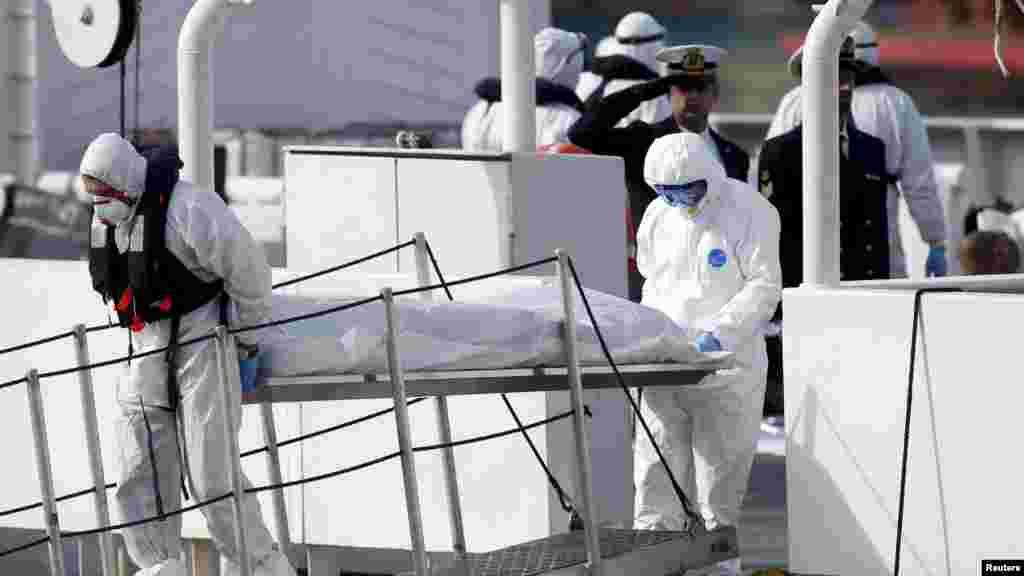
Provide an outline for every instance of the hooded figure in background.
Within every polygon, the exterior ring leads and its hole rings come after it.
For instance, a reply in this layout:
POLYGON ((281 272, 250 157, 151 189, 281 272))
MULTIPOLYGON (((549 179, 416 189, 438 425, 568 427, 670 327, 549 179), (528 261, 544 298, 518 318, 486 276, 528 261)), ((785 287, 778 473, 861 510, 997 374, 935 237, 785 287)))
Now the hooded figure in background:
MULTIPOLYGON (((117 426, 120 472, 115 501, 123 521, 130 522, 181 509, 181 480, 184 475, 196 501, 208 500, 232 492, 221 411, 217 398, 220 391, 215 341, 207 340, 178 348, 174 343, 208 335, 225 319, 238 326, 256 325, 269 319, 271 282, 270 270, 262 250, 218 195, 177 179, 181 162, 174 150, 154 150, 142 156, 122 137, 109 133, 98 136, 86 149, 80 169, 84 185, 93 199, 95 213, 90 254, 90 270, 95 288, 113 303, 121 325, 130 327, 130 345, 139 355, 170 345, 174 353, 151 354, 131 361, 117 391, 121 414, 117 426)), ((129 555, 146 576, 186 576, 180 536, 181 515, 122 530, 129 555)), ((286 557, 275 549, 254 494, 244 500, 245 530, 254 573, 259 576, 291 576, 295 574, 286 557)), ((211 535, 226 562, 220 573, 230 576, 239 573, 232 505, 227 499, 201 508, 211 535)), ((238 333, 239 358, 253 357, 264 330, 238 333)), ((240 389, 230 399, 236 427, 241 423, 240 389)))
MULTIPOLYGON (((649 147, 644 166, 644 178, 659 196, 648 205, 638 231, 637 266, 644 279, 642 303, 660 310, 687 329, 698 350, 709 352, 723 350, 734 353, 736 367, 711 374, 695 386, 645 388, 640 409, 683 492, 693 500, 707 530, 738 524, 760 426, 767 371, 764 330, 781 297, 781 274, 778 251, 781 222, 775 208, 748 184, 728 177, 700 134, 685 132, 660 137, 649 147)), ((635 529, 683 531, 689 523, 661 462, 646 435, 636 435, 634 455, 635 529)), ((718 563, 717 573, 740 574, 739 558, 718 563)))
MULTIPOLYGON (((577 93, 586 108, 593 106, 604 96, 618 92, 632 86, 656 79, 660 76, 656 54, 664 45, 666 29, 649 14, 642 12, 632 12, 621 19, 616 28, 613 40, 601 54, 596 53, 591 66, 592 74, 599 82, 577 86, 577 93)), ((637 120, 650 124, 655 124, 671 116, 672 111, 668 96, 664 95, 644 102, 618 122, 617 126, 624 127, 637 120)))
POLYGON ((611 55, 615 47, 615 36, 605 36, 595 46, 590 68, 582 72, 575 88, 575 92, 581 101, 585 101, 603 81, 602 77, 593 71, 593 61, 599 58, 611 55))
MULTIPOLYGON (((898 196, 902 194, 924 241, 931 246, 925 266, 927 276, 944 276, 947 270, 945 217, 934 172, 931 148, 924 122, 912 98, 905 92, 891 83, 880 67, 877 35, 871 26, 861 20, 850 34, 854 42, 854 58, 863 70, 857 73, 851 106, 852 122, 858 130, 881 140, 885 145, 886 167, 889 194, 887 202, 888 244, 890 257, 889 278, 906 277, 906 264, 900 237, 898 210, 898 196)), ((802 122, 801 88, 799 84, 782 98, 766 136, 766 140, 790 131, 802 122)), ((789 58, 788 67, 793 76, 800 77, 802 65, 802 46, 789 58)))
MULTIPOLYGON (((536 76, 536 144, 538 148, 568 142, 567 131, 581 115, 583 105, 574 91, 583 68, 584 52, 588 44, 586 36, 552 28, 545 28, 536 34, 534 39, 536 76)), ((475 92, 480 99, 467 113, 462 125, 462 149, 470 151, 502 152, 504 123, 500 79, 487 77, 476 85, 475 92)))

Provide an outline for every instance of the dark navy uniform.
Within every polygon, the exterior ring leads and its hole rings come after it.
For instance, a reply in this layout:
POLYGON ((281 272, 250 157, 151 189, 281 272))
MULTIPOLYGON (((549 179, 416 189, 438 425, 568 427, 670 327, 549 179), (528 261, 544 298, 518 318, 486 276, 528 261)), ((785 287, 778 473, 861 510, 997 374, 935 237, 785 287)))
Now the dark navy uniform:
MULTIPOLYGON (((848 157, 840 153, 840 280, 888 279, 890 258, 888 238, 887 193, 885 143, 880 139, 858 130, 851 123, 847 125, 848 143, 848 157)), ((759 189, 778 210, 781 222, 780 255, 784 287, 796 287, 802 282, 803 241, 802 236, 802 125, 766 141, 758 158, 759 189)), ((782 358, 780 337, 769 337, 766 342, 769 361, 769 380, 782 383, 782 358)), ((774 318, 781 319, 781 303, 774 318)))
MULTIPOLYGON (((886 206, 887 186, 885 167, 885 145, 880 139, 860 131, 850 124, 848 128, 849 157, 840 155, 840 276, 842 280, 884 279, 889 277, 888 223, 886 206)), ((802 125, 764 143, 759 159, 759 188, 778 210, 782 224, 780 251, 784 287, 798 286, 802 280, 803 243, 802 238, 802 125)))

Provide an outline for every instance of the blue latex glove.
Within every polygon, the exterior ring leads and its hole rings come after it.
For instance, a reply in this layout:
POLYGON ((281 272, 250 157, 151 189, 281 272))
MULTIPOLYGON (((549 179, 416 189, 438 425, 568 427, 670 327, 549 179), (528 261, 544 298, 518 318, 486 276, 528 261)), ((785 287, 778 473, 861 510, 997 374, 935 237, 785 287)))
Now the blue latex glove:
POLYGON ((945 276, 947 271, 946 264, 946 251, 944 246, 939 245, 930 248, 925 265, 926 277, 940 277, 945 276))
POLYGON ((256 383, 259 370, 261 354, 259 351, 253 351, 248 353, 249 357, 243 357, 247 354, 247 350, 239 348, 239 372, 241 385, 241 389, 243 393, 254 391, 257 387, 256 383))
POLYGON ((710 332, 701 333, 696 340, 697 349, 701 352, 714 352, 723 350, 721 344, 715 336, 710 332))

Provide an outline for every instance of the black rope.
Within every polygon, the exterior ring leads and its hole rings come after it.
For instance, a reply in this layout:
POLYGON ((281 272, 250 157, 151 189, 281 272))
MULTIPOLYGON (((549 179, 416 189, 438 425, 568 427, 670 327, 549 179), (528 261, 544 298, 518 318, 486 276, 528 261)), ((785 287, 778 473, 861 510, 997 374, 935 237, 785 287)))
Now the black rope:
POLYGON ((147 434, 146 441, 151 468, 153 475, 152 480, 157 510, 159 515, 165 514, 160 488, 159 476, 152 432, 148 417, 140 395, 138 399, 140 410, 142 414, 144 426, 147 434))
MULTIPOLYGON (((501 398, 533 454, 543 470, 552 488, 558 497, 561 508, 570 515, 578 515, 573 505, 572 500, 562 488, 542 457, 531 438, 526 432, 519 417, 506 394, 502 393, 501 398)), ((435 256, 428 241, 424 241, 424 247, 440 283, 450 302, 455 300, 445 280, 435 256)))
MULTIPOLYGON (((332 432, 347 428, 366 421, 376 418, 394 411, 394 406, 351 420, 336 425, 299 436, 277 443, 275 447, 280 448, 332 432)), ((241 453, 239 457, 243 458, 269 451, 268 445, 241 453)), ((407 406, 411 406, 427 399, 426 397, 420 397, 407 402, 407 406)))
POLYGON ((3 355, 14 352, 62 339, 74 335, 74 331, 69 331, 63 333, 11 347, 0 349, 0 355, 3 355))
POLYGON ((48 537, 44 537, 0 552, 0 558, 25 550, 49 542, 50 538, 48 537))
MULTIPOLYGON (((246 490, 247 495, 270 490, 288 488, 340 476, 376 465, 397 457, 402 454, 399 450, 374 459, 353 466, 303 479, 276 484, 251 488, 246 490)), ((440 449, 450 447, 457 447, 519 433, 521 429, 516 428, 453 442, 414 447, 412 452, 420 452, 440 449)), ((570 410, 543 420, 532 423, 524 428, 528 430, 569 416, 574 412, 570 410)))
POLYGON ((914 298, 913 319, 909 365, 903 446, 900 480, 895 560, 894 565, 894 576, 900 576, 901 549, 907 470, 913 388, 916 361, 916 347, 922 295, 926 293, 953 292, 961 292, 960 288, 926 288, 916 290, 914 298))
POLYGON ((393 296, 399 296, 434 290, 440 288, 450 287, 508 274, 553 262, 557 260, 554 256, 524 264, 485 274, 460 279, 442 284, 437 284, 429 285, 417 288, 394 291, 393 296))
POLYGON ((124 139, 126 130, 126 89, 125 85, 126 81, 126 67, 123 56, 120 61, 120 136, 124 139))
MULTIPOLYGON (((4 517, 10 515, 31 510, 43 506, 41 501, 0 512, 0 517, 4 517)), ((88 488, 56 498, 55 502, 61 502, 74 499, 83 496, 91 494, 95 492, 95 488, 88 488)), ((116 487, 116 483, 110 483, 103 487, 107 490, 116 487)))
POLYGON ((502 393, 501 397, 507 409, 515 421, 517 428, 521 433, 546 475, 548 480, 558 497, 560 505, 563 511, 571 515, 578 515, 572 500, 562 488, 557 480, 546 464, 529 435, 527 433, 518 415, 512 406, 506 394, 502 393))
MULTIPOLYGON (((275 289, 297 283, 349 267, 396 251, 414 244, 414 239, 371 255, 311 274, 279 283, 271 287, 275 289)), ((0 350, 0 356, 69 337, 74 335, 74 330, 0 350)), ((84 330, 87 334, 120 327, 120 324, 107 322, 109 324, 89 327, 84 330)), ((253 327, 247 327, 243 330, 252 330, 266 326, 260 325, 253 327)))
POLYGON ((436 258, 429 243, 425 239, 424 246, 427 254, 431 262, 433 268, 449 300, 454 301, 453 296, 446 282, 445 281, 436 258))
MULTIPOLYGON (((109 360, 51 372, 41 373, 38 375, 40 379, 59 376, 112 365, 131 360, 165 352, 169 347, 162 347, 162 348, 109 360)), ((215 334, 206 335, 198 337, 179 343, 179 346, 184 346, 215 338, 215 334)))
POLYGON ((401 452, 398 451, 346 468, 323 474, 304 479, 285 482, 275 485, 271 485, 247 489, 245 493, 252 493, 252 494, 275 489, 281 489, 327 479, 357 471, 386 461, 400 456, 401 452))
POLYGON ((321 276, 383 256, 407 247, 414 244, 414 240, 409 241, 355 260, 348 262, 304 276, 274 284, 271 288, 275 289, 283 287, 321 276))
POLYGON ((120 325, 115 323, 109 323, 105 325, 99 325, 86 328, 85 333, 91 333, 103 331, 113 328, 121 327, 120 325))
POLYGON ((27 382, 26 378, 23 377, 18 379, 10 381, 0 384, 0 389, 8 388, 9 387, 27 382))
POLYGON ((686 515, 696 522, 701 519, 692 509, 689 501, 679 484, 657 444, 651 431, 641 413, 639 408, 631 396, 622 376, 607 346, 583 289, 572 259, 567 257, 568 265, 581 298, 604 354, 615 374, 619 384, 628 399, 637 419, 641 424, 648 438, 667 474, 686 515))
POLYGON ((97 528, 81 531, 69 531, 60 533, 64 537, 73 538, 80 537, 133 527, 167 519, 176 516, 216 503, 234 496, 232 491, 221 496, 200 502, 187 507, 152 517, 144 518, 140 520, 113 525, 101 528, 97 528))
MULTIPOLYGON (((534 422, 525 426, 520 426, 502 431, 451 442, 426 445, 413 448, 413 452, 418 452, 429 451, 446 448, 452 448, 481 442, 511 435, 551 423, 571 416, 575 410, 568 410, 545 419, 534 422)), ((585 406, 585 413, 589 415, 589 408, 585 406)))
POLYGON ((317 317, 323 316, 357 307, 366 304, 381 300, 381 296, 377 295, 319 311, 265 323, 233 329, 228 331, 230 334, 234 334, 287 324, 317 317))

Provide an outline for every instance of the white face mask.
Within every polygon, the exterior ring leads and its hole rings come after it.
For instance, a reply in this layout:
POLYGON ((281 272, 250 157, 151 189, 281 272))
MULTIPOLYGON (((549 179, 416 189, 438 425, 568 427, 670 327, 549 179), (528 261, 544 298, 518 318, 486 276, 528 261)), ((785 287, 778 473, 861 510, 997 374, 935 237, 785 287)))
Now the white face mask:
POLYGON ((104 198, 99 201, 104 203, 94 202, 95 217, 105 224, 109 225, 116 226, 127 220, 132 215, 133 207, 119 200, 111 198, 104 198))

